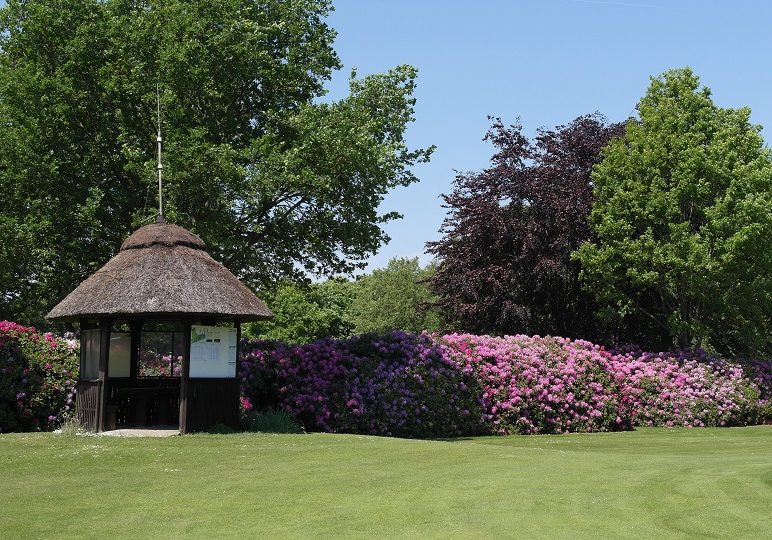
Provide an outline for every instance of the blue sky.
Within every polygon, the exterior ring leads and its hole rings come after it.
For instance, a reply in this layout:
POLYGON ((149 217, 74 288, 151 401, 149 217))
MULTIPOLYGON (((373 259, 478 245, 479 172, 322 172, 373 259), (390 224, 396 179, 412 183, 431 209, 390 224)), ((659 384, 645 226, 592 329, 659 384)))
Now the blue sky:
POLYGON ((424 243, 439 237, 438 230, 446 213, 438 196, 451 190, 455 171, 480 170, 486 166, 493 149, 481 140, 489 126, 488 115, 499 116, 508 124, 519 116, 527 132, 566 123, 582 114, 599 111, 615 122, 631 116, 651 77, 671 68, 691 66, 713 93, 716 104, 726 107, 750 106, 754 123, 769 126, 763 133, 768 143, 772 138, 772 1, 628 0, 481 0, 476 2, 448 0, 333 0, 336 9, 327 22, 339 32, 335 47, 345 68, 329 84, 331 99, 345 95, 349 70, 355 66, 360 75, 384 71, 398 64, 408 63, 419 69, 415 119, 406 136, 411 147, 438 146, 431 162, 414 169, 421 182, 392 192, 382 204, 382 211, 398 210, 405 218, 385 227, 392 241, 370 260, 370 268, 383 266, 394 256, 420 256, 425 263, 424 243))

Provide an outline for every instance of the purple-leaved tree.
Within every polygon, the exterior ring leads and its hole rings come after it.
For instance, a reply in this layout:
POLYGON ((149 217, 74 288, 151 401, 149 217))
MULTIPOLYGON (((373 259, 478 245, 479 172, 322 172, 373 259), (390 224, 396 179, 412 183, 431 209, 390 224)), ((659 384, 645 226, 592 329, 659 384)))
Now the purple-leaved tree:
POLYGON ((428 244, 428 251, 439 259, 438 269, 431 282, 432 289, 439 297, 439 306, 455 329, 479 333, 555 334, 574 337, 597 338, 591 298, 582 292, 578 279, 579 266, 570 256, 589 236, 588 217, 592 204, 591 170, 600 159, 602 149, 610 139, 624 132, 624 124, 608 124, 604 116, 597 113, 580 117, 565 126, 558 126, 554 130, 540 129, 532 141, 525 136, 521 125, 505 126, 499 118, 495 120, 485 139, 492 142, 496 150, 489 168, 482 171, 457 175, 452 193, 443 197, 449 212, 441 228, 443 239, 428 244))

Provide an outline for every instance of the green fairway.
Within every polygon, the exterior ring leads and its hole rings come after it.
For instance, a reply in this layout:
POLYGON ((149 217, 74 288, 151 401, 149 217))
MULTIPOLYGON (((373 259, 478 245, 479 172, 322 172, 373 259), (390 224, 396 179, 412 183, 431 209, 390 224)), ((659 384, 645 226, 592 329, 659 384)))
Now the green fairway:
POLYGON ((74 537, 343 537, 670 537, 722 537, 769 538, 772 533, 772 426, 732 429, 652 429, 623 433, 553 436, 484 437, 443 442, 322 434, 300 435, 191 435, 163 439, 25 434, 0 435, 0 538, 74 537))

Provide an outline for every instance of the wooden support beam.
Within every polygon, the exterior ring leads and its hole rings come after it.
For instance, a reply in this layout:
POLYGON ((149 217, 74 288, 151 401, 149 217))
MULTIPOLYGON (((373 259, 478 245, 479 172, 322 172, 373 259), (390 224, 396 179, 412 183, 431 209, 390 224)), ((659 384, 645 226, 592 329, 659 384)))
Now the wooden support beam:
POLYGON ((141 333, 143 325, 143 321, 140 319, 134 319, 130 321, 131 346, 130 355, 130 378, 136 380, 138 376, 139 366, 139 354, 141 343, 141 333))
POLYGON ((110 336, 112 324, 112 319, 102 318, 99 323, 100 333, 100 345, 98 375, 99 383, 99 390, 96 415, 96 431, 100 432, 104 430, 105 426, 106 390, 108 375, 108 366, 110 343, 110 336))
POLYGON ((183 321, 182 329, 183 333, 183 361, 180 385, 179 429, 181 433, 187 433, 191 425, 189 418, 189 414, 193 408, 190 402, 193 396, 189 396, 190 384, 190 364, 191 342, 191 331, 192 323, 189 321, 183 321))

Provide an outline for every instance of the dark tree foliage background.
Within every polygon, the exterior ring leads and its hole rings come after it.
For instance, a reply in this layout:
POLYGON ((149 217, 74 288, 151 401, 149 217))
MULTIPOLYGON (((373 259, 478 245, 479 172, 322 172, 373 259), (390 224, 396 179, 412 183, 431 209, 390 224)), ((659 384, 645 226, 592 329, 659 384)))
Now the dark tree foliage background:
POLYGON ((508 127, 497 118, 486 136, 496 149, 490 168, 480 172, 457 175, 452 194, 442 196, 450 212, 441 229, 443 239, 428 244, 428 251, 438 258, 439 264, 430 286, 439 297, 438 305, 446 318, 459 329, 476 333, 527 334, 546 334, 598 339, 598 331, 593 315, 594 307, 591 297, 582 291, 579 281, 579 264, 570 256, 589 236, 588 217, 593 201, 590 175, 593 167, 601 158, 601 149, 613 138, 624 133, 624 124, 609 124, 601 114, 581 116, 565 126, 558 126, 554 130, 540 129, 533 141, 526 138, 519 123, 508 127))
POLYGON ((0 13, 0 212, 0 318, 38 323, 47 310, 114 254, 131 230, 154 219, 156 210, 154 175, 156 84, 160 81, 165 151, 166 219, 191 229, 207 242, 213 255, 255 289, 308 274, 346 273, 358 267, 387 240, 381 224, 398 217, 395 213, 378 214, 378 206, 389 189, 417 181, 409 167, 428 158, 432 149, 409 150, 402 137, 413 116, 415 72, 409 65, 359 79, 352 73, 349 96, 337 102, 321 103, 325 82, 341 65, 331 45, 336 33, 323 21, 331 6, 327 0, 9 0, 0 13))

